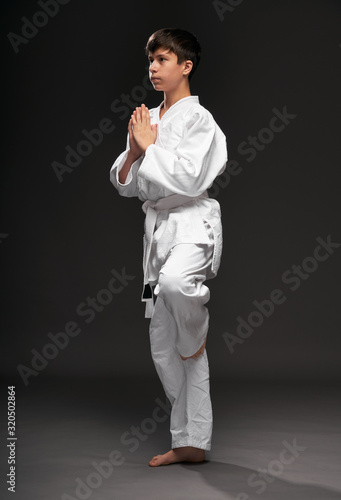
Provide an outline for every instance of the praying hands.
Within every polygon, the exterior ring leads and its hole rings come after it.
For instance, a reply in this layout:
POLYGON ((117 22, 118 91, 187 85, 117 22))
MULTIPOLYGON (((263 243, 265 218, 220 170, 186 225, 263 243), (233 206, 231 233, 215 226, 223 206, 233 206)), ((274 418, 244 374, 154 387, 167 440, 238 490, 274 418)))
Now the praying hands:
POLYGON ((141 107, 137 107, 131 116, 128 126, 129 137, 130 145, 130 149, 132 153, 138 157, 144 152, 145 152, 149 145, 154 144, 157 134, 157 124, 151 125, 150 120, 150 116, 148 108, 142 103, 141 107))

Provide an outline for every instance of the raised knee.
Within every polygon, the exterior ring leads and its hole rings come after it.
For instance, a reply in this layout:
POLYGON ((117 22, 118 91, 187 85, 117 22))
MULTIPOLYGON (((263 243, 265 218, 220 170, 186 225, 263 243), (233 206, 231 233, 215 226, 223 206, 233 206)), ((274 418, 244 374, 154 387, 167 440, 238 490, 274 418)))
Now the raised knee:
POLYGON ((183 275, 172 275, 160 273, 159 279, 159 283, 160 295, 162 296, 163 294, 169 296, 174 294, 178 294, 179 292, 183 291, 186 286, 189 286, 186 282, 186 277, 183 275))
POLYGON ((189 359, 197 359, 204 354, 204 350, 200 351, 201 352, 198 352, 190 356, 187 356, 185 357, 180 354, 179 355, 182 360, 185 361, 189 359))

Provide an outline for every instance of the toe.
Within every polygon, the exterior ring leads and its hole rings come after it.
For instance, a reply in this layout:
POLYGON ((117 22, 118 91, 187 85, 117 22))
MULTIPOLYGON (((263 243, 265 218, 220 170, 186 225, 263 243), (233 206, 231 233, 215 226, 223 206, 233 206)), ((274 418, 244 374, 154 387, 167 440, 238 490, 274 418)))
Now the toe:
POLYGON ((149 463, 150 466, 156 466, 160 465, 158 464, 160 455, 156 456, 154 456, 149 463))

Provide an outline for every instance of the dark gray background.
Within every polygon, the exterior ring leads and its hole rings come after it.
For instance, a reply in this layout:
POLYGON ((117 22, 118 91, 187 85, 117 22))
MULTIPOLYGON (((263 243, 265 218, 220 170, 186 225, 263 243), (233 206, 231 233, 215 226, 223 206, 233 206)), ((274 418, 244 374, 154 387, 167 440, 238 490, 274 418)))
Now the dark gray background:
MULTIPOLYGON (((161 27, 176 26, 196 33, 203 48, 201 63, 192 81, 192 92, 213 115, 227 137, 229 157, 238 161, 244 170, 216 195, 223 211, 224 251, 218 278, 207 283, 211 290, 209 306, 211 318, 207 347, 212 377, 232 379, 340 379, 340 277, 341 249, 337 249, 295 292, 282 282, 281 274, 313 254, 319 237, 341 243, 340 218, 340 158, 339 111, 341 39, 339 28, 341 3, 335 0, 245 0, 220 20, 212 2, 174 1, 170 3, 130 1, 126 2, 70 0, 16 55, 7 37, 8 32, 21 33, 23 15, 30 19, 40 8, 36 1, 10 1, 2 6, 3 74, 2 187, 1 257, 2 293, 2 371, 9 382, 22 384, 16 367, 21 363, 30 368, 33 348, 40 352, 49 341, 47 334, 60 332, 68 321, 76 321, 82 330, 38 376, 85 376, 156 375, 150 355, 148 325, 141 302, 143 213, 140 200, 121 198, 109 181, 109 170, 116 157, 125 149, 127 121, 110 109, 111 102, 141 85, 146 72, 145 44, 150 34, 161 27), (225 331, 235 335, 238 316, 246 318, 254 309, 253 300, 265 300, 276 287, 282 289, 288 299, 231 354, 223 338, 225 331), (64 163, 67 144, 74 148, 83 137, 82 129, 95 129, 103 118, 110 118, 115 128, 60 184, 50 164, 55 160, 64 163), (111 269, 123 270, 135 278, 88 324, 76 312, 77 305, 107 286, 111 269), (273 108, 284 109, 298 116, 250 162, 237 150, 240 143, 269 125, 273 108)), ((159 104, 164 96, 152 90, 143 101, 151 108, 159 104)))

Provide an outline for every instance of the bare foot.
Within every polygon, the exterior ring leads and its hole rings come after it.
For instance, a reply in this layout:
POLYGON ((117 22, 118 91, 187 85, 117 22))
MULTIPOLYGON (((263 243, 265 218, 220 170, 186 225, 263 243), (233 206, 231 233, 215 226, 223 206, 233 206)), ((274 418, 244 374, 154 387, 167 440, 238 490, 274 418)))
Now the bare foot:
POLYGON ((205 460, 205 450, 193 447, 188 446, 186 447, 175 448, 162 455, 158 455, 153 457, 149 463, 149 466, 156 467, 162 465, 167 465, 172 463, 181 462, 201 462, 205 460))
POLYGON ((201 347, 195 354, 189 357, 184 357, 180 355, 181 359, 184 360, 191 359, 191 358, 195 359, 202 355, 205 349, 207 338, 206 336, 204 344, 201 347))

